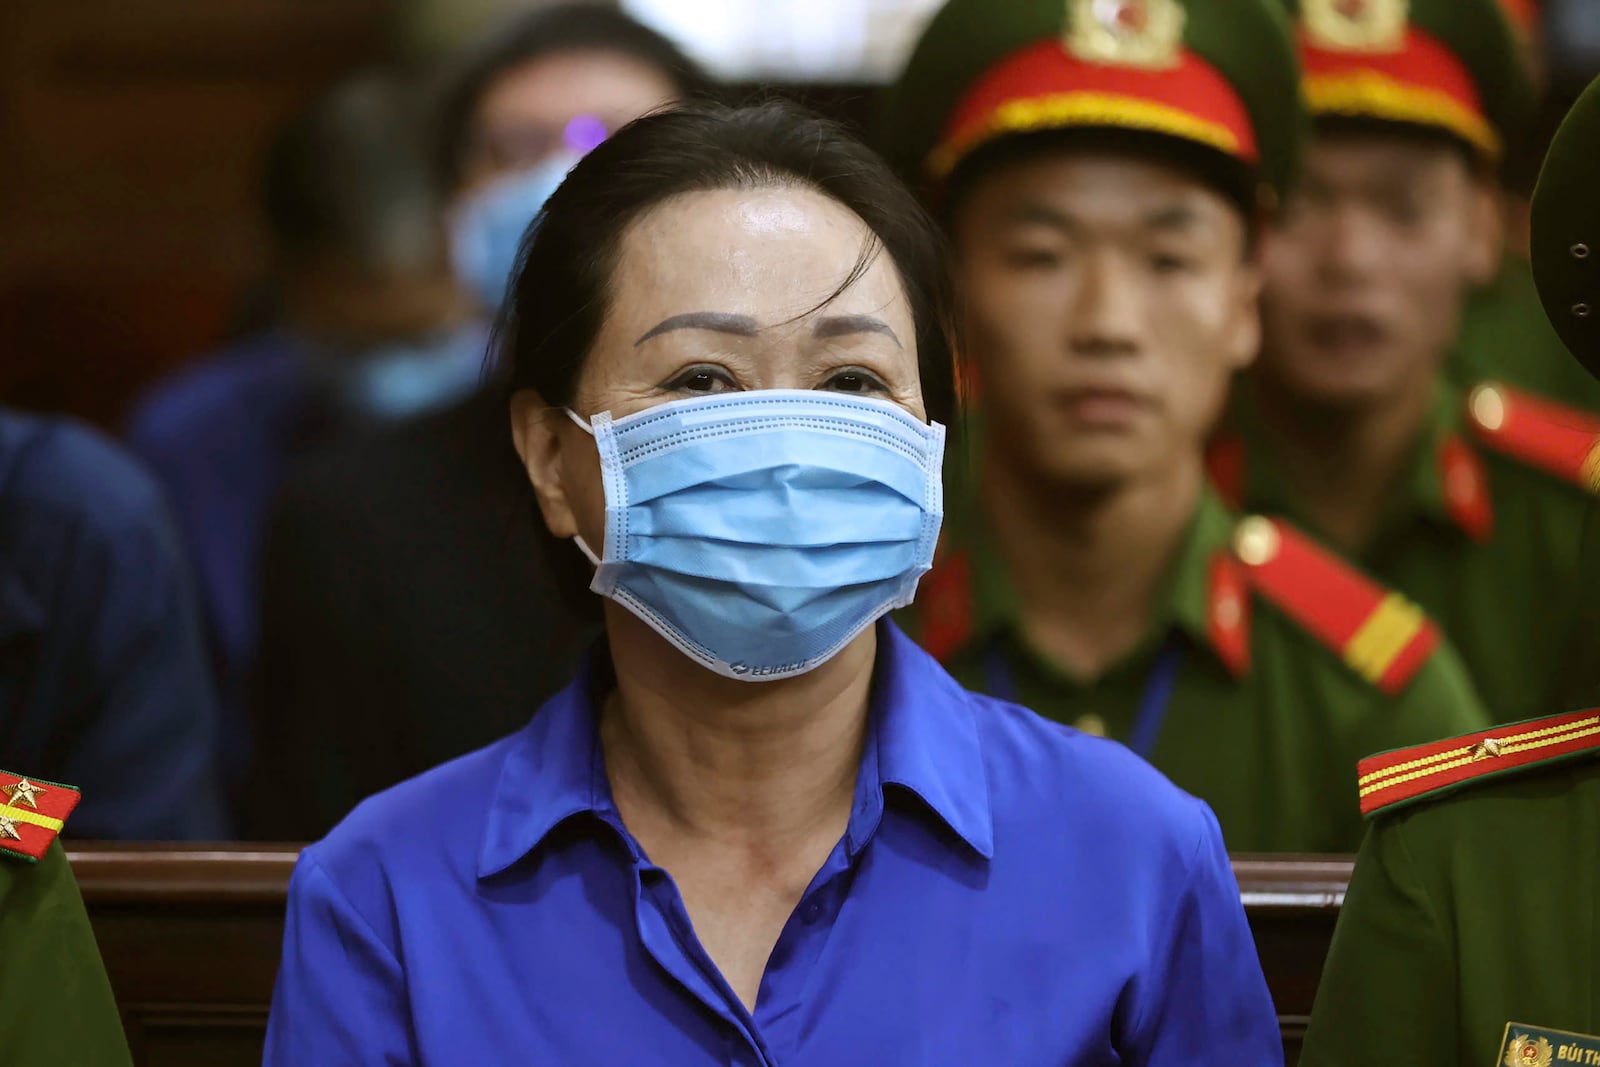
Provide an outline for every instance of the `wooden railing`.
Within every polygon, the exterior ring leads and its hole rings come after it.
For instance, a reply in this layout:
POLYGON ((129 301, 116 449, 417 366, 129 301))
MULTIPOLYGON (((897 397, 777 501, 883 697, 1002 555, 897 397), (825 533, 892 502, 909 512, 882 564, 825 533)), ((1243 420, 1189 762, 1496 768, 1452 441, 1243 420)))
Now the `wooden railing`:
MULTIPOLYGON (((70 851, 139 1067, 256 1067, 260 1062, 262 1040, 280 949, 287 884, 298 850, 292 845, 247 845, 181 849, 84 844, 70 851)), ((1233 864, 1278 1012, 1291 1064, 1294 1060, 1351 867, 1347 858, 1239 856, 1233 864)))

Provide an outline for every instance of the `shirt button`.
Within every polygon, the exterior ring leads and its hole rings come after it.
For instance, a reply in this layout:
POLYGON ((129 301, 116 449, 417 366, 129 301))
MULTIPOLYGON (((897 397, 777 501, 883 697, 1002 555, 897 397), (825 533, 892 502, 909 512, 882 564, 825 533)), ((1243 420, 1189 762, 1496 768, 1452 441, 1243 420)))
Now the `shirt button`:
POLYGON ((818 903, 811 903, 805 907, 802 916, 803 922, 808 925, 813 925, 822 917, 822 905, 818 903))

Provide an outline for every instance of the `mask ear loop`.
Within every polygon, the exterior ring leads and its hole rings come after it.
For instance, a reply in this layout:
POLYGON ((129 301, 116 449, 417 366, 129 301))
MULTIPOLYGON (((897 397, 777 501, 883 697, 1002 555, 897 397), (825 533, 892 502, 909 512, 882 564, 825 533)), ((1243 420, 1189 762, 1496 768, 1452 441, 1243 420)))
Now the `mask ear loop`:
MULTIPOLYGON (((587 559, 598 569, 602 561, 585 542, 581 535, 574 535, 573 541, 587 559)), ((572 409, 568 407, 563 407, 562 411, 571 421, 587 434, 593 437, 594 433, 592 426, 572 409)))

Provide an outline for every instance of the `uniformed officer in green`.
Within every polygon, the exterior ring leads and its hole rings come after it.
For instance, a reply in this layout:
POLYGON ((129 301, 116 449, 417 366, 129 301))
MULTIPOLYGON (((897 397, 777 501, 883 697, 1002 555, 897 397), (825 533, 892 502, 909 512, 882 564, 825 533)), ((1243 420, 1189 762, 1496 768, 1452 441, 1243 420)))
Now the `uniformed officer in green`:
MULTIPOLYGON (((1374 820, 1355 867, 1318 994, 1300 1063, 1308 1067, 1368 1062, 1379 1048, 1390 1062, 1542 1067, 1553 1064, 1600 1062, 1600 712, 1584 711, 1509 726, 1365 760, 1359 771, 1363 807, 1374 820)), ((1541 295, 1561 337, 1592 373, 1600 374, 1600 256, 1600 86, 1597 81, 1576 105, 1551 148, 1533 203, 1532 256, 1541 295)), ((1600 586, 1600 555, 1590 554, 1586 579, 1591 598, 1600 586)), ((1587 649, 1591 681, 1600 679, 1599 645, 1587 649)))
POLYGON ((889 153, 941 211, 952 237, 979 406, 971 467, 957 459, 947 479, 946 541, 906 623, 964 684, 1023 703, 1057 720, 1121 739, 1214 809, 1234 850, 1352 850, 1361 832, 1354 792, 1342 768, 1372 745, 1403 744, 1487 721, 1456 657, 1422 615, 1280 523, 1240 519, 1206 486, 1201 449, 1234 374, 1258 348, 1256 218, 1289 183, 1304 128, 1288 24, 1271 0, 1184 4, 1174 0, 1061 1, 952 0, 932 19, 890 101, 884 135, 889 153))
MULTIPOLYGON (((1524 181, 1511 172, 1528 164, 1526 146, 1509 146, 1500 184, 1504 236, 1500 270, 1489 284, 1473 291, 1467 299, 1458 338, 1446 368, 1458 382, 1469 387, 1483 380, 1495 379, 1592 412, 1600 411, 1600 384, 1574 363, 1546 318, 1535 289, 1528 253, 1527 198, 1521 187, 1532 184, 1532 174, 1524 181)), ((1526 97, 1533 101, 1546 83, 1539 0, 1498 0, 1514 32, 1526 80, 1535 90, 1526 97)), ((1522 121, 1531 126, 1535 119, 1531 108, 1522 121)))
POLYGON ((1463 389, 1442 373, 1460 318, 1463 295, 1496 266, 1496 194, 1486 175, 1512 121, 1518 66, 1514 45, 1495 0, 1303 0, 1298 17, 1306 95, 1318 123, 1302 178, 1266 237, 1263 354, 1236 394, 1229 426, 1210 450, 1213 473, 1226 498, 1247 509, 1286 517, 1425 608, 1459 649, 1492 714, 1507 722, 1546 711, 1547 687, 1570 642, 1587 594, 1577 585, 1578 535, 1589 501, 1583 464, 1600 427, 1594 416, 1491 382, 1463 389))
POLYGON ((131 1059, 116 1003, 71 868, 56 836, 79 797, 76 789, 0 771, 0 1052, 15 1063, 48 1067, 131 1067, 131 1059))

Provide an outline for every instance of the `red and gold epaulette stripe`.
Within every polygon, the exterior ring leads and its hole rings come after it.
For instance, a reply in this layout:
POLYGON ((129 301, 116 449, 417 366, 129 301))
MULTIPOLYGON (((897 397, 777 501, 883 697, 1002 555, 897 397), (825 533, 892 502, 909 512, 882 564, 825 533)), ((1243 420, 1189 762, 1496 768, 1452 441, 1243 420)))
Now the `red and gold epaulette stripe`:
POLYGON ((1468 417, 1477 438, 1490 448, 1594 493, 1600 493, 1600 420, 1587 413, 1491 382, 1474 388, 1468 398, 1468 417))
POLYGON ((1243 437, 1230 430, 1223 430, 1214 435, 1206 448, 1205 463, 1209 478, 1221 498, 1235 511, 1243 507, 1246 466, 1246 452, 1243 437))
POLYGON ((1342 657, 1348 666, 1389 695, 1401 692, 1436 649, 1440 639, 1438 629, 1416 605, 1374 583, 1356 569, 1283 522, 1256 516, 1242 520, 1235 533, 1234 552, 1245 565, 1249 583, 1264 597, 1342 657))
POLYGON ((0 853, 37 863, 61 830, 67 818, 79 802, 80 794, 75 787, 34 778, 28 778, 0 770, 0 853))
POLYGON ((1600 711, 1588 711, 1500 726, 1463 736, 1371 756, 1359 762, 1358 785, 1362 815, 1368 816, 1461 783, 1600 748, 1600 711))
POLYGON ((974 625, 974 600, 971 560, 964 550, 947 550, 941 544, 932 568, 920 581, 914 607, 919 642, 928 653, 941 662, 945 662, 968 643, 972 636, 974 625))

